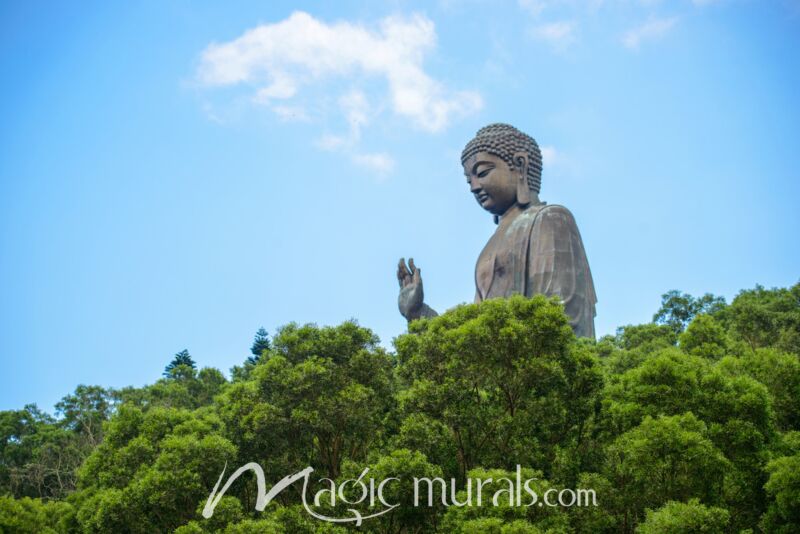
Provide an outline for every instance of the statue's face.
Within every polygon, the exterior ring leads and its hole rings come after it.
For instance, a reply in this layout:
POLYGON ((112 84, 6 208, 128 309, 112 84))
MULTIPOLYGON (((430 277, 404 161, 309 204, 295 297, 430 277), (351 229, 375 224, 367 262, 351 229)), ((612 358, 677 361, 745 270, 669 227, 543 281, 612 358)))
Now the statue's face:
POLYGON ((480 152, 464 161, 464 172, 471 190, 481 207, 495 215, 502 215, 516 203, 516 185, 518 177, 500 157, 486 152, 480 152))

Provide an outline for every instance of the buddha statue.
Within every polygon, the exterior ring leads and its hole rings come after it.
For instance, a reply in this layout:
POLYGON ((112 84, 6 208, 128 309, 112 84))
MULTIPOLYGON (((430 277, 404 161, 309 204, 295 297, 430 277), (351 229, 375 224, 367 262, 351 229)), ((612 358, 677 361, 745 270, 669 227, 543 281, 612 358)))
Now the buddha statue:
MULTIPOLYGON (((572 328, 577 336, 595 338, 594 323, 596 297, 592 277, 580 234, 572 214, 563 206, 547 204, 539 200, 542 168, 542 157, 539 147, 533 138, 507 124, 491 124, 479 130, 462 152, 461 160, 467 184, 479 205, 492 214, 497 228, 478 257, 475 270, 476 302, 492 298, 504 298, 515 294, 557 296, 562 302, 572 328)), ((423 317, 437 316, 436 312, 425 303, 421 272, 411 257, 407 263, 401 258, 396 272, 400 287, 398 303, 401 314, 409 321, 423 317)))

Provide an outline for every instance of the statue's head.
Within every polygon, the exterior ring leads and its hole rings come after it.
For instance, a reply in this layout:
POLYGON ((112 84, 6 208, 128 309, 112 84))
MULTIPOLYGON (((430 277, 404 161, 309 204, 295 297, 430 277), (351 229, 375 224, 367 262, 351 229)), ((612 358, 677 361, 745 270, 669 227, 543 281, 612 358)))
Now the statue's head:
POLYGON ((533 200, 537 200, 541 182, 542 158, 540 150, 535 140, 526 134, 507 124, 492 124, 480 129, 472 140, 468 142, 462 153, 461 160, 471 190, 482 207, 495 215, 501 215, 514 204, 527 205, 533 200))

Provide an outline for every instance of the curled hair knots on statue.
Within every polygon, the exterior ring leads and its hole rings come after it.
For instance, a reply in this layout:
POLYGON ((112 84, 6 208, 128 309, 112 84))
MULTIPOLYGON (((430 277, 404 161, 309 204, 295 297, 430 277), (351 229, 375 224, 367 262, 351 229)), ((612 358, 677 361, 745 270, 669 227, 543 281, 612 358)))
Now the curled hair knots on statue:
POLYGON ((501 158, 511 168, 516 167, 513 159, 514 153, 523 152, 528 153, 529 159, 527 174, 527 179, 530 189, 538 194, 540 190, 542 166, 542 157, 541 152, 535 140, 531 137, 508 124, 496 123, 481 128, 473 139, 468 142, 462 153, 461 159, 462 163, 479 152, 487 152, 501 158))

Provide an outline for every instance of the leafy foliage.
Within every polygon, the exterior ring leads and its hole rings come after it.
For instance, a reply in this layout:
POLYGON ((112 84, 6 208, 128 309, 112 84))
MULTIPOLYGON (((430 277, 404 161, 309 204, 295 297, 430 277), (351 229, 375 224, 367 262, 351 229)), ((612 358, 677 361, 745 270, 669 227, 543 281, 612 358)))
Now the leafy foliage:
MULTIPOLYGON (((698 298, 676 291, 665 294, 653 323, 626 326, 597 341, 575 339, 559 304, 543 297, 494 300, 457 307, 438 317, 418 321, 394 341, 396 353, 387 352, 371 331, 351 320, 335 327, 287 324, 271 339, 263 328, 257 332, 248 358, 226 378, 218 369, 198 368, 186 350, 177 354, 158 381, 145 387, 116 390, 81 385, 56 405, 56 418, 32 406, 0 412, 0 532, 39 533, 339 533, 356 530, 379 533, 525 533, 798 532, 800 511, 800 284, 790 288, 743 290, 729 305, 709 294, 698 298), (303 507, 300 482, 287 487, 261 512, 256 511, 256 479, 245 474, 231 486, 208 520, 200 514, 222 470, 256 461, 263 468, 267 486, 310 465, 315 483, 323 476, 339 484, 367 470, 375 480, 398 477, 384 497, 402 505, 357 527, 328 523, 312 518, 303 507), (463 503, 476 479, 514 479, 517 464, 539 494, 555 488, 594 489, 598 506, 570 507, 515 506, 501 499, 496 506, 413 506, 413 477, 455 479, 454 498, 463 503)), ((350 505, 322 503, 318 511, 341 517, 350 505)))
POLYGON ((193 370, 196 369, 196 365, 188 350, 185 349, 175 354, 173 359, 165 368, 163 376, 168 377, 178 377, 190 372, 189 369, 193 370))
POLYGON ((667 532, 689 532, 701 534, 724 534, 727 530, 730 515, 727 510, 716 507, 708 507, 700 503, 698 499, 692 499, 686 503, 671 501, 655 511, 648 510, 647 519, 637 529, 637 534, 659 534, 667 532))
POLYGON ((677 333, 682 332, 695 316, 701 313, 706 314, 714 314, 726 306, 723 298, 707 293, 698 298, 676 290, 672 290, 662 295, 662 302, 660 308, 652 318, 655 323, 667 325, 677 333))
MULTIPOLYGON (((516 464, 551 466, 559 446, 578 450, 585 437, 585 430, 602 382, 598 360, 580 345, 571 343, 572 335, 564 315, 556 305, 541 296, 528 299, 518 296, 505 300, 493 300, 481 305, 463 305, 437 318, 413 324, 412 333, 397 339, 399 375, 407 385, 399 397, 401 414, 412 421, 421 414, 436 426, 444 427, 458 462, 458 472, 448 474, 465 478, 467 471, 479 466, 494 466, 512 469, 516 464)), ((406 424, 403 441, 414 440, 411 424, 406 424)), ((437 453, 426 446, 424 451, 433 457, 437 453)))
POLYGON ((267 331, 262 327, 256 332, 251 349, 252 356, 247 360, 250 364, 255 365, 259 360, 265 351, 270 349, 271 345, 267 331))

